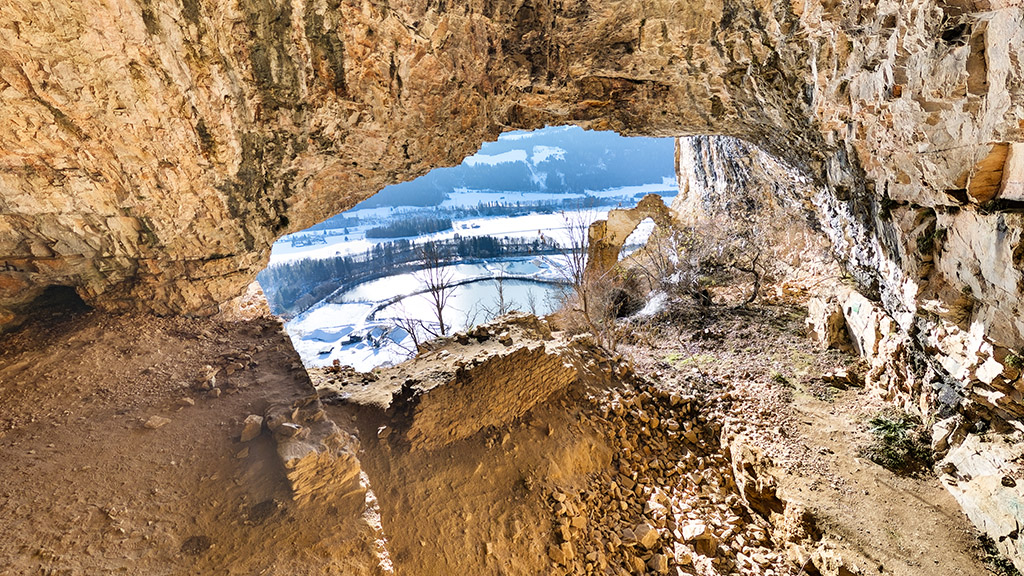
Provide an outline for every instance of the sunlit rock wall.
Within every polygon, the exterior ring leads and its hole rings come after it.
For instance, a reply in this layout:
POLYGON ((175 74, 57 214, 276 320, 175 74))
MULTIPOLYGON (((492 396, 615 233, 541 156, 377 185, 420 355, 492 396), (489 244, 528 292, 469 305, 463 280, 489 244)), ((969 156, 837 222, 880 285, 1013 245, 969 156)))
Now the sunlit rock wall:
POLYGON ((384 186, 457 161, 503 130, 566 123, 647 135, 725 134, 741 137, 784 160, 822 188, 821 213, 852 273, 907 323, 924 299, 944 303, 970 289, 973 316, 1007 347, 1022 345, 1019 321, 1022 84, 1021 79, 1022 9, 1010 0, 877 2, 757 1, 702 2, 475 1, 459 3, 316 0, 11 0, 0 15, 0 321, 9 321, 49 284, 73 286, 88 303, 112 309, 146 309, 166 313, 209 313, 243 289, 266 260, 272 240, 350 206, 384 186), (928 262, 915 244, 931 218, 942 232, 928 262))
MULTIPOLYGON (((1023 520, 1024 487, 1014 480, 1020 473, 1019 459, 1024 447, 1024 389, 1019 388, 1024 361, 1014 344, 1021 330, 1007 329, 992 317, 1003 313, 1010 322, 1019 321, 1019 290, 1021 241, 1019 215, 987 205, 939 206, 900 206, 884 198, 870 220, 856 220, 820 209, 810 221, 840 246, 849 245, 848 231, 863 235, 862 246, 874 249, 881 273, 871 273, 861 290, 883 295, 886 309, 838 279, 818 278, 808 307, 810 334, 823 346, 850 349, 867 360, 857 377, 870 393, 899 408, 917 413, 931 426, 938 475, 971 520, 1018 569, 1024 570, 1024 547, 1016 535, 1023 520), (887 245, 897 247, 896 254, 909 254, 910 267, 896 267, 888 258, 887 245), (976 293, 993 297, 986 303, 974 297, 976 293), (961 275, 961 270, 982 270, 981 274, 961 275), (998 298, 999 290, 1008 296, 1004 302, 998 298), (870 222, 881 223, 872 233, 870 222), (888 229, 889 239, 878 235, 888 229)), ((753 145, 730 137, 700 137, 678 138, 675 159, 680 191, 672 207, 679 219, 699 229, 724 219, 754 225, 765 219, 792 223, 793 215, 786 206, 843 207, 828 188, 818 186, 753 145)), ((994 189, 995 198, 1013 194, 1013 181, 1005 177, 994 189)))
POLYGON ((721 216, 749 219, 760 213, 772 214, 788 208, 805 215, 812 225, 816 224, 816 211, 813 201, 822 191, 822 187, 804 174, 765 152, 756 146, 740 139, 724 136, 695 136, 676 139, 675 166, 679 191, 671 206, 680 221, 687 224, 694 224, 721 216))

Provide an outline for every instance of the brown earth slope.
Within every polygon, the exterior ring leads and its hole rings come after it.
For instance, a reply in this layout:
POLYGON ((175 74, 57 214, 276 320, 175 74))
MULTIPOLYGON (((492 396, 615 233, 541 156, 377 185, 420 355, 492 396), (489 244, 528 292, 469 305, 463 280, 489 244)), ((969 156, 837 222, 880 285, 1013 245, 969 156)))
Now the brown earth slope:
POLYGON ((237 323, 82 312, 72 318, 59 317, 36 323, 3 338, 0 348, 0 455, 0 574, 334 574, 377 574, 376 532, 356 511, 295 504, 273 441, 266 432, 250 442, 240 443, 243 420, 251 413, 260 414, 270 402, 288 402, 312 391, 295 353, 277 321, 263 320, 237 323), (193 383, 204 378, 208 366, 231 366, 240 366, 211 393, 193 390, 193 383))
MULTIPOLYGON (((580 339, 571 345, 581 377, 512 420, 490 420, 476 432, 417 447, 401 441, 409 417, 369 404, 342 402, 327 407, 328 416, 363 441, 359 456, 371 491, 365 503, 321 497, 296 504, 269 433, 241 443, 244 418, 310 395, 310 382, 276 321, 229 322, 81 313, 29 326, 2 339, 0 399, 4 405, 0 447, 0 562, 5 574, 383 574, 428 575, 439 574, 797 574, 815 564, 826 574, 876 574, 979 574, 986 571, 976 541, 956 505, 931 477, 901 478, 856 455, 873 402, 859 388, 842 391, 825 386, 820 375, 854 363, 838 352, 820 353, 802 334, 802 311, 786 306, 675 308, 633 326, 634 339, 624 350, 633 358, 636 377, 580 339), (209 367, 222 368, 213 391, 199 391, 209 367)), ((327 399, 382 388, 402 392, 408 379, 436 378, 411 418, 434 414, 429 403, 462 359, 464 383, 489 364, 515 373, 516 367, 472 361, 486 348, 490 354, 545 342, 551 351, 562 350, 558 334, 536 340, 499 328, 481 342, 468 337, 442 345, 416 363, 363 375, 346 373, 353 381, 342 387, 336 374, 314 373, 327 399)), ((442 394, 454 413, 475 405, 442 394)))

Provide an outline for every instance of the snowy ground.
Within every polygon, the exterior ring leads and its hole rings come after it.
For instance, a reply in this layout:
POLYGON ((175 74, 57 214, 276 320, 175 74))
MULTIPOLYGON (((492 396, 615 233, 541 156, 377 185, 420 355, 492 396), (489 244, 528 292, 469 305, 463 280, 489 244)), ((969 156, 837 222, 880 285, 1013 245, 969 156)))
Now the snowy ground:
MULTIPOLYGON (((587 222, 606 217, 609 206, 591 210, 571 211, 566 213, 540 214, 535 213, 514 217, 501 216, 453 220, 453 230, 417 237, 413 240, 418 243, 433 240, 451 238, 457 234, 463 237, 484 236, 536 237, 542 235, 562 243, 567 239, 566 221, 576 221, 581 214, 587 222)), ((365 233, 368 228, 381 225, 394 217, 407 213, 409 209, 374 208, 347 212, 345 216, 360 218, 361 225, 349 228, 346 236, 340 230, 321 231, 312 233, 321 235, 327 243, 293 247, 290 242, 293 235, 282 237, 273 246, 269 265, 309 258, 320 259, 364 253, 376 244, 394 239, 365 239, 365 233)), ((530 203, 571 198, 575 195, 520 192, 516 193, 460 190, 452 192, 442 206, 474 207, 487 202, 518 202, 530 203)), ((676 183, 666 180, 661 183, 624 187, 600 191, 587 191, 587 195, 605 198, 622 198, 622 207, 634 206, 638 194, 675 192, 676 183)), ((667 205, 673 199, 668 196, 663 196, 667 205)), ((298 235, 312 234, 303 232, 298 235)))
MULTIPOLYGON (((306 366, 330 365, 335 360, 362 370, 402 361, 409 356, 413 341, 407 333, 396 327, 395 317, 415 318, 424 321, 432 320, 430 307, 424 296, 414 294, 425 286, 417 273, 409 273, 371 281, 317 304, 288 323, 286 328, 306 366)), ((364 253, 376 244, 394 239, 367 240, 365 230, 410 213, 423 213, 424 208, 399 207, 366 209, 344 213, 347 218, 359 218, 359 226, 288 235, 274 244, 269 265, 308 258, 315 259, 364 253), (311 234, 319 235, 326 243, 293 247, 290 239, 311 234)), ((550 239, 566 247, 569 243, 568 223, 588 225, 594 220, 606 217, 609 207, 561 213, 453 219, 453 230, 411 238, 415 243, 461 237, 485 236, 550 239)), ((464 190, 452 191, 443 207, 472 207, 491 202, 521 202, 525 204, 579 197, 621 198, 623 207, 633 206, 639 196, 650 193, 675 193, 675 180, 666 179, 659 183, 585 192, 575 195, 522 192, 517 193, 464 190)), ((565 269, 564 256, 522 258, 486 264, 460 264, 450 267, 455 280, 497 276, 502 265, 507 275, 544 280, 561 280, 560 273, 565 269)), ((497 283, 480 282, 457 287, 447 308, 446 323, 458 330, 482 321, 496 308, 497 283)), ((554 307, 553 293, 558 289, 542 283, 510 281, 502 287, 506 298, 519 309, 546 313, 554 307)), ((628 240, 622 257, 644 243, 653 228, 653 222, 644 222, 628 240)), ((558 149, 533 150, 538 160, 559 155, 558 149)), ((479 162, 500 161, 494 158, 478 158, 479 162)))
MULTIPOLYGON (((409 357, 413 342, 406 332, 396 328, 395 317, 410 317, 425 321, 433 320, 429 302, 421 295, 412 295, 424 287, 419 274, 409 273, 372 281, 360 285, 328 301, 321 302, 286 324, 286 328, 305 365, 312 367, 330 365, 335 360, 363 371, 381 365, 397 363, 409 357), (411 295, 388 305, 393 299, 406 295, 411 295)), ((505 275, 551 281, 561 279, 560 275, 565 266, 564 256, 522 258, 478 264, 459 264, 447 268, 455 281, 498 275, 503 271, 505 275)), ((496 284, 481 282, 458 287, 453 293, 445 314, 446 322, 458 331, 484 320, 488 312, 496 308, 496 284)), ((550 285, 509 279, 503 285, 505 298, 519 309, 544 314, 554 307, 552 296, 559 288, 550 285)))

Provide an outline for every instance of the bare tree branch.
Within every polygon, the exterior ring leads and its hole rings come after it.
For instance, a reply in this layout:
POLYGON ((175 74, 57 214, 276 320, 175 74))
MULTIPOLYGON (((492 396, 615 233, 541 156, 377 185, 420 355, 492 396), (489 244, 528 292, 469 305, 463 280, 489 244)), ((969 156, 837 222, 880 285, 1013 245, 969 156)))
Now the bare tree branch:
POLYGON ((449 259, 435 243, 429 242, 424 245, 422 251, 424 267, 419 274, 426 287, 428 299, 431 303, 433 313, 437 321, 438 327, 436 331, 424 323, 423 327, 434 336, 446 336, 450 327, 445 323, 444 312, 450 298, 454 290, 454 272, 448 264, 449 259))

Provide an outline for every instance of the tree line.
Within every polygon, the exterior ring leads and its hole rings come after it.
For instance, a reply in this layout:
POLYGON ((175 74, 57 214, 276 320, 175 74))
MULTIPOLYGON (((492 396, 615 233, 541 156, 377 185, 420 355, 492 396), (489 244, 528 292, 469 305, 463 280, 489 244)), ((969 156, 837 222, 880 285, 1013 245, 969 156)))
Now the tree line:
POLYGON ((447 217, 440 217, 420 216, 393 221, 387 224, 371 228, 366 231, 365 236, 371 239, 412 237, 439 232, 452 229, 452 219, 447 217))
POLYGON ((457 235, 452 239, 416 244, 406 239, 378 243, 361 254, 319 259, 305 259, 272 265, 258 274, 258 279, 275 314, 289 316, 300 313, 341 288, 350 288, 360 283, 392 275, 414 271, 423 267, 425 252, 436 253, 448 263, 477 259, 492 259, 557 253, 561 250, 556 242, 546 238, 527 238, 480 236, 465 237, 457 235))

